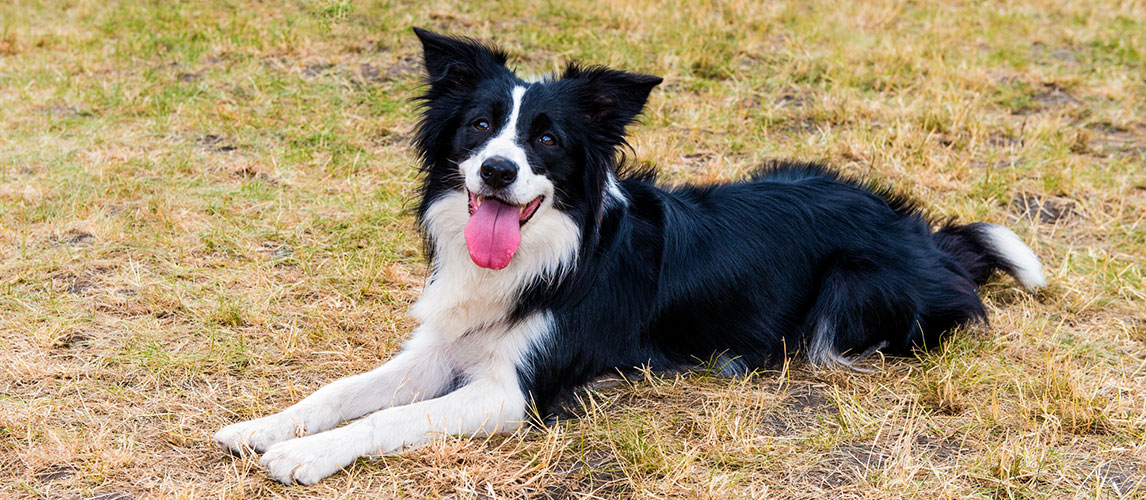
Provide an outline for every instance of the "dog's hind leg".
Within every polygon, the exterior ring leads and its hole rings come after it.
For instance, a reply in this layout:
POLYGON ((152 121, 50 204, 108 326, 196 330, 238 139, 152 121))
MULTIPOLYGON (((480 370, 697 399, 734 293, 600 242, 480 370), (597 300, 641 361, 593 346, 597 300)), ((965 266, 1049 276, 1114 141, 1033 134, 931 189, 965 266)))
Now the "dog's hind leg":
POLYGON ((290 439, 327 430, 342 422, 382 409, 436 397, 449 388, 456 374, 454 367, 437 335, 423 327, 417 330, 401 352, 385 364, 369 372, 343 378, 323 387, 310 396, 279 413, 225 427, 214 435, 214 440, 218 446, 234 454, 244 455, 264 451, 273 445, 290 439))
POLYGON ((825 275, 815 302, 807 317, 804 341, 808 361, 815 365, 841 365, 860 371, 868 371, 854 364, 886 347, 897 338, 904 338, 917 323, 918 308, 904 291, 911 287, 896 280, 888 273, 869 270, 858 270, 853 266, 836 266, 825 275))

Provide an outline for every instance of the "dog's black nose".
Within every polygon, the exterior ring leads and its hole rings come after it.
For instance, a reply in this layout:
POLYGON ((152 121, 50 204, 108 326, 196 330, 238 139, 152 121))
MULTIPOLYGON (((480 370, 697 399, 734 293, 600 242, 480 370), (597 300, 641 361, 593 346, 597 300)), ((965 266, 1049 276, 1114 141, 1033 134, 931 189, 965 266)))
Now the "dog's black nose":
POLYGON ((516 180, 518 167, 513 162, 503 157, 492 157, 485 160, 481 166, 479 172, 482 179, 486 184, 496 189, 503 188, 510 185, 516 180))

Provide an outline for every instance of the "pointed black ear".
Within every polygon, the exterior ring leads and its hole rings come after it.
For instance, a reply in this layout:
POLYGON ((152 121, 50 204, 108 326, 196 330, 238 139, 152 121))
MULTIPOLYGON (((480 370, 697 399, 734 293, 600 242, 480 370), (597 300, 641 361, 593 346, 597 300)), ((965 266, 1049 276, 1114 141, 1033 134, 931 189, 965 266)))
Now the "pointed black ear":
POLYGON ((444 90, 472 90, 482 80, 493 76, 502 71, 506 71, 507 54, 494 46, 477 40, 440 35, 414 26, 413 30, 422 43, 424 51, 424 61, 429 83, 432 87, 444 90))
POLYGON ((576 63, 569 63, 562 78, 579 82, 579 100, 586 117, 592 122, 612 122, 623 127, 631 123, 642 110, 652 89, 663 81, 661 77, 614 70, 600 66, 583 68, 576 63))

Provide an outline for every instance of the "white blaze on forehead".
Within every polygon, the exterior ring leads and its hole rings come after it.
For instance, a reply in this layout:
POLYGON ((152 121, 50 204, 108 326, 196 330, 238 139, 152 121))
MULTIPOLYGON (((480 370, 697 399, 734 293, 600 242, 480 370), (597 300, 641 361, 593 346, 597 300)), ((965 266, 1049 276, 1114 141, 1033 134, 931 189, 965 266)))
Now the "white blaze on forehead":
POLYGON ((525 87, 517 86, 511 91, 512 105, 511 112, 505 124, 495 137, 488 142, 471 160, 478 160, 477 167, 488 158, 499 156, 506 158, 514 162, 520 169, 527 164, 526 153, 517 141, 517 127, 522 99, 526 91, 525 87))
POLYGON ((510 202, 525 204, 540 196, 552 199, 553 185, 545 176, 534 173, 517 133, 523 99, 529 87, 518 85, 511 90, 512 107, 506 122, 496 135, 470 157, 461 163, 460 167, 465 180, 466 187, 470 192, 480 193, 484 191, 480 173, 481 165, 490 158, 500 157, 510 160, 518 167, 517 180, 507 188, 510 202))
POLYGON ((498 138, 508 137, 510 141, 516 143, 517 122, 520 114, 521 103, 527 87, 515 86, 511 93, 512 102, 512 110, 505 127, 499 134, 498 138))

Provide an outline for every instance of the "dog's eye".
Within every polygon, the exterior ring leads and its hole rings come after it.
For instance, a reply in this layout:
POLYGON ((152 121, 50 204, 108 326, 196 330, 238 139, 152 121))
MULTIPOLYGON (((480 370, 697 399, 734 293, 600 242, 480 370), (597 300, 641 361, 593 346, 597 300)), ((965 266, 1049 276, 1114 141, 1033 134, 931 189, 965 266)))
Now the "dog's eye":
POLYGON ((477 120, 472 123, 473 128, 479 131, 486 131, 490 129, 490 122, 486 119, 482 118, 477 120))
POLYGON ((539 144, 549 147, 553 147, 557 144, 556 139, 550 134, 543 134, 538 136, 536 140, 539 144))

